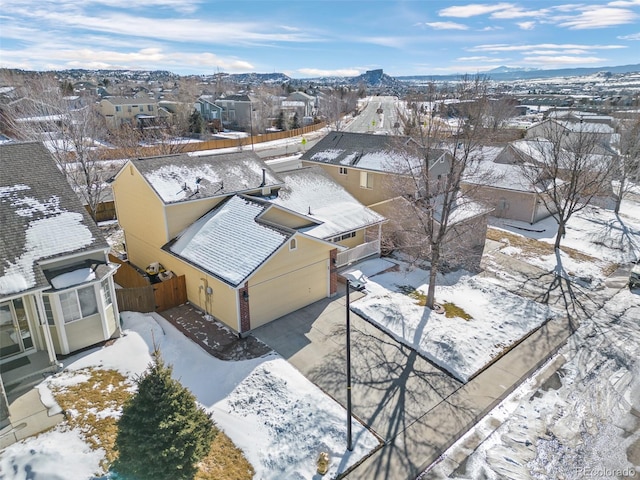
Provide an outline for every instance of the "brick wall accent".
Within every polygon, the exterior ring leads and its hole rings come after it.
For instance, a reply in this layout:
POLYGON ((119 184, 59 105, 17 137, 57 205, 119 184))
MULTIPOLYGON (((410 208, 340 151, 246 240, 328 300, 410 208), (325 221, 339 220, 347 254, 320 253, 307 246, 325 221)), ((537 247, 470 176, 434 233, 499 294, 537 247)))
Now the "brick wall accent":
POLYGON ((330 295, 331 297, 335 296, 337 292, 338 280, 338 274, 336 265, 337 255, 337 249, 330 250, 330 295))
POLYGON ((240 327, 241 329, 239 333, 241 334, 250 330, 251 328, 250 319, 250 315, 249 300, 244 300, 244 292, 249 293, 248 287, 248 283, 245 283, 243 287, 238 290, 239 301, 240 309, 240 327))

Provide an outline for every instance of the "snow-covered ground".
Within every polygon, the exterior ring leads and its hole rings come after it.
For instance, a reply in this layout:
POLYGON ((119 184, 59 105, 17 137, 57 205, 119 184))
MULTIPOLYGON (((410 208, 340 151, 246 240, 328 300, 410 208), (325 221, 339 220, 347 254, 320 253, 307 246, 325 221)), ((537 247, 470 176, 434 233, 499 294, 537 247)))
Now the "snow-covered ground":
MULTIPOLYGON (((215 422, 243 452, 254 468, 256 479, 313 479, 316 474, 316 461, 320 452, 329 452, 331 463, 327 478, 333 478, 367 455, 379 445, 377 438, 356 421, 352 421, 354 448, 350 453, 346 447, 346 411, 279 356, 274 354, 258 359, 228 362, 213 358, 158 315, 123 312, 126 336, 117 340, 113 345, 89 351, 67 359, 64 371, 39 385, 45 402, 51 402, 50 385, 62 386, 84 381, 87 377, 77 371, 89 367, 117 370, 129 377, 142 373, 150 362, 154 343, 159 347, 166 363, 172 365, 175 378, 192 391, 201 405, 211 412, 215 422)), ((99 451, 91 451, 82 439, 80 432, 59 426, 53 430, 10 446, 2 452, 0 459, 0 478, 15 480, 43 479, 52 480, 89 480, 98 469, 103 454, 99 451)), ((119 412, 102 412, 117 417, 119 412)))
MULTIPOLYGON (((600 290, 590 291, 588 301, 581 302, 585 310, 580 319, 580 327, 554 359, 565 363, 539 390, 528 380, 484 420, 443 455, 442 460, 421 478, 470 480, 479 478, 488 479, 544 480, 554 478, 569 480, 588 478, 640 478, 640 297, 640 290, 630 290, 626 287, 611 289, 602 286, 600 290), (489 436, 473 451, 469 452, 469 438, 489 436), (496 421, 503 424, 494 431, 496 421), (458 465, 468 453, 468 458, 458 465)), ((638 257, 640 241, 640 203, 625 200, 618 219, 611 210, 591 208, 580 213, 570 220, 563 244, 599 259, 623 264, 638 257)), ((500 221, 501 227, 529 237, 552 242, 556 230, 555 223, 547 221, 533 225, 522 225, 531 230, 546 230, 542 232, 521 230, 515 222, 500 221)), ((587 262, 577 262, 572 266, 578 275, 588 275, 592 266, 587 262)), ((547 259, 548 264, 538 263, 552 271, 556 259, 547 259)), ((513 277, 498 275, 496 281, 513 282, 513 277)))
MULTIPOLYGON (((589 206, 573 215, 570 219, 566 230, 566 234, 561 243, 561 247, 570 247, 594 258, 606 262, 623 264, 640 259, 640 202, 629 200, 622 201, 620 213, 616 215, 613 210, 593 206, 589 206)), ((491 222, 493 226, 527 237, 553 244, 557 231, 557 224, 553 217, 549 217, 532 225, 522 222, 494 218, 491 222)), ((545 255, 532 262, 542 267, 551 270, 557 265, 555 255, 545 255)), ((570 265, 577 270, 589 269, 589 265, 584 263, 580 266, 570 265)), ((516 256, 523 252, 514 250, 502 251, 516 256)))
POLYGON ((463 465, 452 471, 447 459, 455 456, 465 442, 461 440, 448 451, 442 462, 434 467, 424 478, 435 479, 450 478, 460 480, 493 479, 542 480, 554 478, 569 480, 588 478, 637 478, 640 474, 640 432, 638 414, 640 406, 640 292, 623 289, 589 322, 585 322, 559 354, 568 360, 554 377, 537 392, 532 392, 530 384, 525 384, 500 406, 493 416, 505 422, 483 442, 469 457, 463 465))
POLYGON ((394 265, 387 261, 378 259, 368 261, 344 273, 353 279, 365 280, 367 295, 352 303, 351 309, 415 350, 462 381, 466 381, 508 348, 554 315, 549 307, 513 294, 488 279, 479 278, 463 271, 441 277, 436 287, 436 302, 442 304, 449 302, 463 309, 473 319, 467 320, 459 317, 449 318, 417 304, 417 300, 402 292, 407 286, 426 294, 429 280, 429 272, 397 260, 395 270, 377 273, 394 265))

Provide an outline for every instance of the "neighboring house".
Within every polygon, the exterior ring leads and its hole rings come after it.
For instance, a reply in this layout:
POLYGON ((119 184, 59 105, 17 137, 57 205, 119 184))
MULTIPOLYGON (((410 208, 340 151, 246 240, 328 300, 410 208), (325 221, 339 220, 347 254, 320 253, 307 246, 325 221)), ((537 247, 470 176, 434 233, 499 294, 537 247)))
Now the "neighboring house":
MULTIPOLYGON (((337 183, 341 185, 360 202, 390 220, 383 228, 386 243, 397 245, 406 245, 410 243, 406 235, 398 232, 423 232, 419 225, 413 225, 418 220, 402 214, 411 210, 406 204, 408 196, 415 197, 420 195, 421 186, 414 183, 420 176, 411 173, 422 167, 423 158, 413 156, 411 148, 404 148, 414 141, 407 137, 344 132, 331 132, 300 157, 303 166, 321 166, 337 183)), ((457 233, 451 236, 453 242, 449 250, 457 251, 453 244, 464 245, 481 254, 472 256, 479 262, 486 236, 488 214, 492 210, 468 198, 460 198, 458 212, 449 224, 458 223, 451 231, 457 233)), ((432 149, 428 159, 431 178, 435 181, 444 181, 451 165, 452 158, 450 153, 442 149, 432 149)), ((455 266, 455 259, 449 259, 450 265, 455 266)), ((439 222, 436 211, 435 220, 439 222)))
POLYGON ((200 156, 177 155, 131 160, 119 173, 112 184, 119 222, 124 231, 128 257, 133 264, 142 268, 156 261, 177 275, 185 275, 188 300, 241 334, 318 300, 335 294, 337 287, 337 253, 370 241, 382 218, 360 205, 319 171, 290 176, 290 186, 252 152, 236 152, 227 154, 200 156), (326 189, 325 206, 317 189, 307 183, 321 180, 326 189), (350 214, 345 218, 336 202, 339 197, 343 199, 350 214))
POLYGON ((253 122, 253 110, 251 98, 247 95, 236 94, 216 99, 215 104, 222 108, 222 121, 223 125, 244 129, 251 129, 253 122))
POLYGON ((195 108, 200 114, 205 121, 210 122, 214 122, 216 121, 221 122, 223 113, 223 108, 220 106, 215 104, 214 97, 211 95, 204 95, 199 97, 195 104, 195 108))
POLYGON ((143 127, 155 124, 161 121, 166 121, 170 119, 171 115, 167 110, 159 107, 157 101, 151 98, 110 97, 100 100, 100 112, 104 117, 108 127, 113 128, 117 128, 126 123, 135 127, 143 127))
POLYGON ((547 119, 526 129, 525 139, 545 138, 550 140, 561 139, 561 146, 564 148, 572 148, 579 142, 586 138, 593 139, 598 150, 593 153, 600 153, 604 154, 611 153, 611 145, 618 142, 618 136, 613 128, 609 125, 605 123, 595 123, 580 121, 576 121, 547 119))
POLYGON ((551 109, 553 110, 548 110, 544 117, 559 120, 565 120, 575 122, 600 123, 612 126, 614 121, 613 117, 609 115, 602 115, 590 112, 579 111, 572 109, 551 109))
MULTIPOLYGON (((423 160, 407 155, 402 148, 412 140, 402 137, 361 133, 335 132, 329 133, 299 158, 304 166, 320 165, 332 178, 363 204, 369 207, 397 196, 400 186, 397 182, 404 182, 403 178, 408 171, 417 167, 423 160)), ((450 164, 450 153, 440 149, 431 151, 430 167, 434 178, 447 174, 450 164)))
POLYGON ((484 159, 472 173, 465 176, 462 185, 462 191, 493 208, 492 216, 525 222, 532 224, 551 215, 543 201, 543 196, 547 196, 552 183, 540 178, 534 185, 524 174, 521 167, 516 163, 523 162, 534 163, 537 151, 528 141, 515 141, 501 149, 492 147, 482 149, 484 159))
MULTIPOLYGON (((2 366, 0 384, 11 387, 37 375, 57 368, 57 356, 69 354, 119 335, 120 329, 113 278, 116 268, 108 262, 109 246, 56 165, 48 150, 40 142, 0 144, 0 217, 2 225, 0 236, 0 362, 2 366)), ((10 420, 10 411, 0 419, 0 428, 10 420)))
MULTIPOLYGON (((510 185, 520 192, 520 200, 513 199, 513 194, 500 196, 499 204, 494 204, 497 216, 525 221, 533 223, 555 212, 548 212, 544 204, 542 195, 548 196, 553 185, 548 176, 552 166, 557 163, 557 175, 560 180, 570 181, 577 162, 582 170, 592 168, 596 173, 613 166, 614 155, 595 153, 579 155, 565 148, 556 149, 552 142, 541 138, 514 141, 505 146, 495 158, 495 162, 491 168, 503 178, 495 180, 505 191, 510 185), (529 165, 530 174, 535 173, 535 165, 548 166, 541 168, 547 172, 547 178, 539 177, 532 183, 530 178, 528 182, 522 171, 521 165, 529 165), (524 190, 528 192, 526 199, 522 198, 524 190)), ((613 194, 609 184, 591 200, 595 204, 606 205, 613 194)), ((604 151, 597 148, 596 152, 604 151)))
POLYGON ((303 216, 313 222, 303 230, 306 234, 348 247, 349 250, 338 253, 336 263, 338 267, 372 256, 380 256, 381 228, 386 219, 381 215, 363 205, 338 184, 320 167, 308 167, 279 174, 285 184, 271 202, 303 216))
POLYGON ((297 113, 300 125, 313 123, 313 117, 317 111, 317 101, 316 97, 307 94, 303 92, 293 92, 281 102, 281 109, 285 112, 287 120, 290 121, 297 113))

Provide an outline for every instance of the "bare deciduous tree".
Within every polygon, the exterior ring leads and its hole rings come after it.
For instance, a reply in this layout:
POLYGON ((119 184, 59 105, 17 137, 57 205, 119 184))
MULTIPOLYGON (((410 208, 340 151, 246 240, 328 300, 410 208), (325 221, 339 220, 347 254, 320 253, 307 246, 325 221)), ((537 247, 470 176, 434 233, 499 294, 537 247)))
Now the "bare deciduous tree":
POLYGON ((614 182, 613 186, 615 202, 615 213, 618 215, 623 198, 630 192, 632 186, 636 185, 640 179, 640 118, 633 121, 624 121, 620 123, 618 130, 620 137, 619 154, 616 160, 616 167, 614 171, 614 182))
MULTIPOLYGON (((462 241, 470 229, 479 227, 472 222, 487 212, 468 197, 461 194, 461 183, 465 175, 475 168, 481 158, 482 122, 485 107, 486 83, 478 78, 462 80, 457 86, 456 96, 460 100, 455 118, 438 118, 437 109, 448 93, 432 84, 421 99, 414 99, 414 122, 412 140, 404 142, 397 150, 401 153, 395 161, 394 169, 401 175, 394 177, 394 188, 400 196, 395 203, 400 206, 391 213, 399 229, 396 239, 399 248, 417 259, 427 257, 431 265, 426 304, 431 309, 434 305, 437 274, 455 265, 463 265, 465 255, 473 254, 473 246, 462 241)), ((481 245, 485 236, 478 231, 481 245)))
POLYGON ((101 153, 107 132, 104 120, 98 112, 95 104, 89 100, 63 96, 59 84, 55 78, 49 76, 35 77, 25 85, 25 97, 9 106, 8 113, 14 125, 13 129, 19 139, 43 141, 51 153, 59 168, 86 206, 91 215, 95 220, 99 205, 103 200, 108 190, 107 180, 120 168, 113 162, 102 162, 101 153))
POLYGON ((572 216, 583 209, 598 197, 610 195, 610 188, 612 160, 611 156, 601 154, 600 140, 586 127, 576 129, 569 135, 564 127, 556 122, 547 122, 542 133, 542 137, 529 140, 533 150, 532 160, 519 162, 524 176, 534 185, 541 181, 549 184, 548 195, 539 197, 559 225, 554 245, 556 249, 560 248, 561 240, 565 236, 567 223, 572 216))

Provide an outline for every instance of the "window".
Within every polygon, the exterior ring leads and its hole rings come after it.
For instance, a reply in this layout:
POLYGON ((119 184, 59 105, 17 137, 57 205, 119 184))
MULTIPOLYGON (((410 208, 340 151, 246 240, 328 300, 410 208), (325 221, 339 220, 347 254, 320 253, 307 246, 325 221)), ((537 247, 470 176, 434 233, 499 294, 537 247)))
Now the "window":
POLYGON ((148 111, 151 112, 153 111, 153 105, 148 105, 148 111))
POLYGON ((115 109, 116 112, 121 112, 122 109, 121 106, 116 106, 115 109))
POLYGON ((55 325, 54 321, 53 312, 49 296, 45 295, 44 297, 43 295, 43 300, 47 321, 49 325, 53 326, 55 325))
POLYGON ((128 112, 131 113, 132 111, 132 107, 130 106, 128 106, 128 112))
POLYGON ((67 323, 96 314, 98 311, 98 307, 94 287, 88 286, 80 289, 62 293, 59 295, 61 307, 63 312, 64 323, 67 323))
POLYGON ((297 240, 294 238, 293 237, 290 241, 289 246, 289 250, 292 251, 297 249, 297 240))
POLYGON ((139 111, 142 112, 144 112, 144 106, 142 105, 139 106, 139 111))
POLYGON ((103 303, 103 304, 106 308, 112 304, 111 292, 108 278, 105 278, 101 283, 101 292, 103 303))
POLYGON ((368 172, 360 172, 360 187, 369 189, 373 188, 373 177, 372 173, 368 172))
POLYGON ((348 233, 341 236, 341 240, 344 240, 349 238, 353 238, 357 235, 356 234, 355 232, 350 232, 352 233, 348 233))
POLYGON ((347 168, 345 167, 339 167, 339 173, 342 175, 347 175, 347 168))

